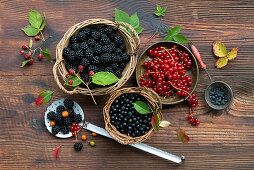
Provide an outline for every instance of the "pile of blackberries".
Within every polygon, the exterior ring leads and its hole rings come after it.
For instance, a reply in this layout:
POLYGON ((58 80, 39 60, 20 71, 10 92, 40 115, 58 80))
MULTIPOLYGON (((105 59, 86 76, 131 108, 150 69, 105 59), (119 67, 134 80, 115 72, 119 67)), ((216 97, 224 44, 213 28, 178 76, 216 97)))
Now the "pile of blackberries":
POLYGON ((52 134, 55 135, 61 132, 64 134, 68 134, 70 131, 70 127, 72 124, 73 123, 80 123, 82 120, 82 116, 79 114, 75 113, 73 109, 74 103, 72 100, 68 99, 64 100, 64 107, 63 105, 59 105, 56 110, 56 112, 52 111, 51 111, 47 113, 47 117, 50 121, 50 124, 52 128, 52 134))
POLYGON ((212 89, 209 92, 209 97, 210 99, 212 104, 217 105, 222 105, 227 104, 225 103, 229 100, 228 99, 227 93, 228 93, 227 89, 226 89, 223 87, 216 87, 212 89))
MULTIPOLYGON (((90 78, 89 76, 89 72, 92 71, 95 73, 98 72, 110 72, 114 74, 119 78, 121 78, 123 70, 130 59, 130 56, 126 53, 126 49, 123 38, 111 27, 107 26, 103 26, 97 25, 99 26, 94 26, 84 27, 75 35, 71 36, 69 40, 69 45, 63 49, 63 56, 66 62, 66 70, 73 69, 77 74, 78 68, 81 64, 85 69, 79 74, 84 82, 88 82, 90 78)), ((91 83, 89 87, 94 89, 95 85, 91 83)), ((85 85, 81 84, 80 87, 85 87, 85 85)))
POLYGON ((123 134, 129 135, 133 137, 136 137, 144 135, 145 133, 151 129, 151 125, 152 113, 146 114, 141 114, 136 111, 134 107, 134 103, 137 101, 142 101, 146 103, 147 103, 146 99, 142 96, 138 94, 134 93, 125 93, 115 99, 115 100, 112 104, 109 112, 111 124, 115 126, 118 131, 123 134))

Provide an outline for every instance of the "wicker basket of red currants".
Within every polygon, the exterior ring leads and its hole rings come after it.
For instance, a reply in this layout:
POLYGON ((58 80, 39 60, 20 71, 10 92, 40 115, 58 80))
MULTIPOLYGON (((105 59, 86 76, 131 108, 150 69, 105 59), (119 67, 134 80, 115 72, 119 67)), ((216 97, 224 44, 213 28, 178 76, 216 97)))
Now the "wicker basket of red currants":
MULTIPOLYGON (((154 91, 159 95, 161 100, 163 104, 176 104, 181 102, 190 97, 193 98, 192 93, 195 89, 198 82, 199 74, 198 65, 196 60, 194 56, 189 49, 181 44, 174 42, 164 41, 166 42, 160 42, 153 44, 144 51, 139 60, 136 72, 136 77, 138 85, 141 86, 152 89, 154 91)), ((196 100, 192 100, 188 102, 193 108, 198 104, 196 100)))

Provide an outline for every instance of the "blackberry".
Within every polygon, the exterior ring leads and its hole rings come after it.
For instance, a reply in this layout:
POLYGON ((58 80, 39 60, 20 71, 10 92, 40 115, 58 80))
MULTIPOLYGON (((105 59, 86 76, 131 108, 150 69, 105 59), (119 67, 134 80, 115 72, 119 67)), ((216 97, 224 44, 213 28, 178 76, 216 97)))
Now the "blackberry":
POLYGON ((84 55, 83 51, 80 49, 81 50, 77 50, 76 53, 76 57, 79 59, 81 59, 84 55))
POLYGON ((119 66, 118 65, 117 63, 114 63, 109 66, 111 66, 113 70, 117 70, 119 66))
POLYGON ((69 116, 64 118, 63 118, 62 122, 63 120, 63 125, 69 127, 72 123, 72 121, 71 121, 69 116))
POLYGON ((78 71, 79 71, 77 67, 75 66, 72 67, 72 68, 76 74, 78 71))
POLYGON ((72 67, 71 63, 69 63, 67 62, 65 66, 67 71, 68 70, 71 68, 72 68, 72 67))
POLYGON ((86 57, 91 59, 93 56, 93 52, 91 48, 89 48, 85 51, 85 55, 86 57))
POLYGON ((123 44, 118 47, 123 51, 126 51, 126 48, 124 42, 123 44))
POLYGON ((70 54, 71 49, 69 47, 65 47, 63 50, 63 55, 64 57, 68 57, 70 54))
POLYGON ((113 42, 109 44, 109 45, 113 52, 116 48, 115 42, 114 44, 113 42))
POLYGON ((120 68, 124 69, 126 67, 126 63, 121 63, 119 64, 120 68))
POLYGON ((106 53, 102 55, 101 58, 101 62, 106 64, 111 62, 110 54, 108 53, 106 53))
POLYGON ((114 37, 113 42, 115 42, 115 44, 120 45, 122 45, 124 42, 121 36, 119 35, 118 35, 114 37))
POLYGON ((111 27, 107 27, 103 28, 103 33, 105 33, 109 35, 112 34, 113 30, 111 27))
POLYGON ((58 113, 56 114, 55 115, 54 119, 56 123, 57 124, 61 124, 62 120, 62 114, 58 113))
POLYGON ((74 114, 74 117, 73 118, 75 123, 80 123, 82 120, 82 118, 80 114, 74 114))
POLYGON ((52 111, 51 111, 47 113, 47 118, 50 120, 54 120, 55 116, 56 113, 52 111))
POLYGON ((111 66, 109 66, 105 68, 105 72, 109 72, 113 73, 113 70, 111 66))
POLYGON ((74 105, 74 102, 73 101, 69 99, 65 99, 64 102, 64 106, 68 109, 72 109, 74 105))
POLYGON ((122 49, 121 48, 117 48, 116 47, 115 52, 117 55, 121 55, 122 53, 122 49))
POLYGON ((69 44, 77 43, 77 39, 76 35, 74 35, 72 36, 71 37, 69 41, 69 44))
POLYGON ((100 62, 100 57, 98 56, 94 56, 92 59, 92 64, 98 65, 102 62, 100 62))
POLYGON ((80 43, 81 42, 85 41, 86 35, 86 33, 84 32, 79 32, 77 36, 77 39, 80 43))
POLYGON ((120 70, 116 70, 113 72, 116 77, 121 78, 122 76, 122 72, 120 70))
POLYGON ((129 62, 130 58, 130 57, 127 53, 123 53, 122 56, 124 62, 129 62))
POLYGON ((93 71, 94 73, 98 72, 99 69, 98 68, 96 65, 89 65, 88 67, 88 71, 93 71))
POLYGON ((68 113, 69 113, 68 117, 73 118, 74 114, 75 113, 73 109, 67 109, 68 113))
POLYGON ((67 109, 63 106, 63 105, 59 105, 56 109, 56 112, 59 114, 63 114, 61 113, 67 109))
POLYGON ((74 60, 75 58, 75 52, 74 51, 70 51, 70 53, 67 60, 70 61, 74 60))
POLYGON ((106 34, 101 34, 101 40, 100 41, 104 44, 109 44, 110 43, 110 39, 108 38, 106 34))
POLYGON ((71 49, 75 51, 79 48, 79 43, 74 43, 71 45, 71 49))
POLYGON ((70 131, 69 127, 63 126, 60 127, 61 130, 60 131, 64 134, 68 134, 70 131))
POLYGON ((117 55, 116 58, 116 62, 119 63, 123 63, 124 61, 122 57, 122 56, 117 55))
POLYGON ((83 146, 83 144, 81 143, 76 143, 74 144, 74 148, 77 152, 78 151, 82 150, 83 146))
POLYGON ((102 46, 101 45, 97 43, 94 47, 93 49, 94 53, 99 54, 103 53, 102 52, 102 46))
POLYGON ((113 50, 112 46, 108 45, 104 45, 103 47, 102 45, 102 52, 104 53, 108 52, 106 53, 111 53, 113 50))
POLYGON ((109 39, 110 38, 113 43, 115 38, 115 37, 119 35, 115 32, 113 32, 113 33, 109 35, 109 39))
POLYGON ((80 32, 85 32, 87 34, 85 35, 90 35, 91 29, 92 28, 84 27, 82 28, 81 28, 80 32))
POLYGON ((88 44, 85 42, 83 42, 79 44, 79 48, 85 52, 88 47, 88 44))
POLYGON ((91 64, 91 63, 90 59, 86 58, 82 58, 80 64, 84 66, 85 67, 91 64))
POLYGON ((56 126, 52 126, 52 134, 55 135, 59 133, 61 129, 60 128, 58 125, 54 125, 56 126))
POLYGON ((91 47, 95 46, 96 42, 94 39, 88 39, 88 41, 87 42, 90 47, 91 47))
POLYGON ((91 33, 91 37, 95 40, 99 40, 101 36, 100 32, 96 31, 97 30, 92 30, 91 33))

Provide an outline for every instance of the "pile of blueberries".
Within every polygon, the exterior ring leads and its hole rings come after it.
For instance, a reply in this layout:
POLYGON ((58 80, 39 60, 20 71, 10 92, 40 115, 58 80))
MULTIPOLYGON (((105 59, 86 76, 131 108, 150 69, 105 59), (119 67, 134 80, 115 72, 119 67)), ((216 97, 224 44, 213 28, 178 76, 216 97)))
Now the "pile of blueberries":
POLYGON ((209 97, 211 101, 212 104, 217 105, 222 105, 227 104, 225 103, 229 100, 228 99, 227 93, 228 93, 227 89, 226 89, 223 87, 214 87, 216 88, 212 88, 209 92, 209 97))
POLYGON ((133 137, 136 137, 144 135, 145 133, 151 129, 151 125, 152 113, 146 114, 141 114, 136 111, 134 107, 134 103, 137 101, 142 101, 146 103, 147 103, 147 100, 142 96, 138 94, 134 93, 125 93, 127 94, 123 94, 115 99, 115 100, 112 104, 109 112, 111 124, 115 126, 118 131, 123 134, 129 135, 133 137))

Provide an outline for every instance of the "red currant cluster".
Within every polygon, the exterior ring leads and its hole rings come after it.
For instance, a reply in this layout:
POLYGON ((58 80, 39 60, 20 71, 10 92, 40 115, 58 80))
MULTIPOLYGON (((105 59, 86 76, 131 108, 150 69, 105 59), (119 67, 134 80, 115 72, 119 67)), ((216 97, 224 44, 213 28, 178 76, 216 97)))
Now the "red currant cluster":
POLYGON ((196 107, 198 104, 198 99, 197 101, 196 96, 197 95, 193 94, 189 96, 188 101, 189 105, 192 107, 196 107))
POLYGON ((193 110, 190 109, 190 112, 188 116, 187 115, 187 119, 189 119, 189 122, 194 126, 198 126, 200 123, 197 118, 196 118, 191 114, 193 114, 193 110))
POLYGON ((72 136, 74 136, 76 134, 78 133, 76 132, 80 130, 80 127, 78 123, 72 123, 72 125, 70 127, 70 131, 72 132, 72 136))

